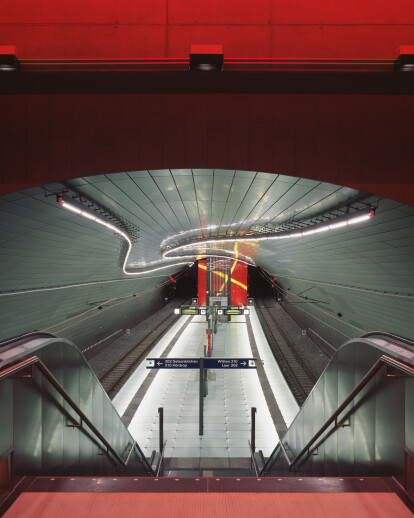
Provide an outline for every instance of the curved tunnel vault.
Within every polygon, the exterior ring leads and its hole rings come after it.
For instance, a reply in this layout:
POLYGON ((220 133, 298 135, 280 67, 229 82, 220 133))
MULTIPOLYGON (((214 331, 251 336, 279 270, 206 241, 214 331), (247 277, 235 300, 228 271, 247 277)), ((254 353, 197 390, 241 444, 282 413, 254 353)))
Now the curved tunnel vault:
POLYGON ((302 178, 249 171, 212 169, 165 170, 126 172, 80 178, 10 193, 0 198, 2 255, 0 306, 2 339, 36 329, 48 330, 75 342, 82 350, 113 332, 134 325, 160 306, 171 275, 185 275, 197 258, 207 255, 222 255, 235 257, 259 268, 263 275, 275 284, 286 310, 300 322, 303 328, 309 328, 336 347, 349 338, 377 329, 413 337, 414 329, 411 319, 414 295, 412 259, 414 210, 409 206, 350 188, 302 178), (347 225, 341 222, 352 216, 357 217, 368 212, 375 216, 347 225), (176 257, 164 257, 167 250, 184 246, 176 257), (71 211, 62 203, 62 199, 73 206, 71 211), (294 238, 282 239, 292 233, 297 233, 294 238))

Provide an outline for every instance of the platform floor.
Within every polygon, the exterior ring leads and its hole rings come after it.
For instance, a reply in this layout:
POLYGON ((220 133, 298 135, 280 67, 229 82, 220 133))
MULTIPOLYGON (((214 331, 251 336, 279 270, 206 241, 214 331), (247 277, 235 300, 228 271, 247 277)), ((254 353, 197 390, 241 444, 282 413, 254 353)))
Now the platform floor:
MULTIPOLYGON (((204 400, 204 434, 199 436, 199 370, 160 370, 150 384, 128 428, 148 457, 159 444, 158 407, 164 407, 164 436, 167 441, 165 457, 184 458, 212 457, 217 458, 250 458, 249 442, 251 426, 251 407, 256 407, 256 446, 268 457, 276 444, 278 436, 266 402, 256 369, 230 371, 208 370, 208 394, 204 400)), ((206 327, 205 316, 182 317, 152 351, 149 357, 159 357, 177 333, 184 329, 169 353, 168 357, 197 358, 203 356, 206 339, 206 327)), ((298 407, 272 357, 254 312, 251 321, 257 347, 264 362, 265 371, 284 418, 289 425, 297 411, 298 407)), ((254 357, 250 345, 245 317, 232 317, 231 323, 221 323, 214 338, 213 357, 254 357)), ((149 373, 144 361, 114 399, 114 405, 122 416, 149 373)))
POLYGON ((412 513, 394 493, 282 493, 277 494, 265 493, 261 494, 243 493, 212 493, 208 494, 188 493, 23 493, 5 515, 6 518, 21 518, 36 517, 49 518, 72 516, 79 518, 110 518, 133 516, 150 516, 154 518, 215 517, 239 518, 258 516, 262 518, 276 518, 280 517, 301 518, 305 516, 309 518, 350 518, 407 518, 412 517, 412 513))

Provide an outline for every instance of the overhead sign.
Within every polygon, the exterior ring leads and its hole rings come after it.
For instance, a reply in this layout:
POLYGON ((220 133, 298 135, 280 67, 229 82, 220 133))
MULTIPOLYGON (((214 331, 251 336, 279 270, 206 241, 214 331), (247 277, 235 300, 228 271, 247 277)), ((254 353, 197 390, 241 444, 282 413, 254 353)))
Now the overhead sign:
POLYGON ((181 308, 181 314, 184 315, 198 315, 199 313, 199 309, 197 308, 181 308))
POLYGON ((256 369, 256 364, 255 359, 249 358, 204 358, 204 367, 210 369, 229 369, 227 370, 236 369, 256 369))
POLYGON ((249 315, 250 311, 249 309, 245 309, 242 307, 225 307, 218 309, 217 313, 219 314, 217 315, 249 315))
POLYGON ((241 315, 243 314, 243 310, 242 309, 238 309, 228 308, 229 309, 224 309, 224 314, 227 315, 241 315))
POLYGON ((179 308, 175 308, 174 311, 175 314, 190 315, 206 315, 207 310, 205 306, 182 306, 179 308))
POLYGON ((200 369, 200 359, 198 358, 187 359, 181 358, 147 358, 147 368, 154 369, 200 369))
MULTIPOLYGON (((147 358, 147 369, 200 369, 200 358, 147 358)), ((256 362, 254 358, 204 358, 204 368, 209 369, 225 369, 229 370, 236 369, 256 369, 256 362)))

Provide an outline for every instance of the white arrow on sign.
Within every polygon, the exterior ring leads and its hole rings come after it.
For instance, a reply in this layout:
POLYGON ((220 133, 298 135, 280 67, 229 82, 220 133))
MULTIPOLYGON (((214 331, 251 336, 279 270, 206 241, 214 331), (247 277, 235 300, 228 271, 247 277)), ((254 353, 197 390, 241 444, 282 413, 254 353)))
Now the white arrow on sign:
POLYGON ((241 362, 241 365, 244 366, 246 365, 246 362, 241 362))
POLYGON ((159 366, 163 364, 162 362, 157 362, 158 367, 159 366))

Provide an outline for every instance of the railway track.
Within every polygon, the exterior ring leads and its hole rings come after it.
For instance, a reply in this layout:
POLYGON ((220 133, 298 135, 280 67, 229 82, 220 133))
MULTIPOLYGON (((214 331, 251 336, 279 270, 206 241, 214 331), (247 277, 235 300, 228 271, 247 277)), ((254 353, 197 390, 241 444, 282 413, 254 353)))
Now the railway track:
POLYGON ((106 372, 99 380, 111 399, 114 397, 152 348, 164 335, 168 330, 180 317, 174 314, 170 314, 153 329, 149 332, 127 353, 106 372))
POLYGON ((260 322, 272 351, 287 382, 293 394, 299 405, 302 405, 308 395, 314 386, 316 379, 279 325, 276 319, 268 307, 261 298, 256 298, 256 310, 258 314, 260 322))

